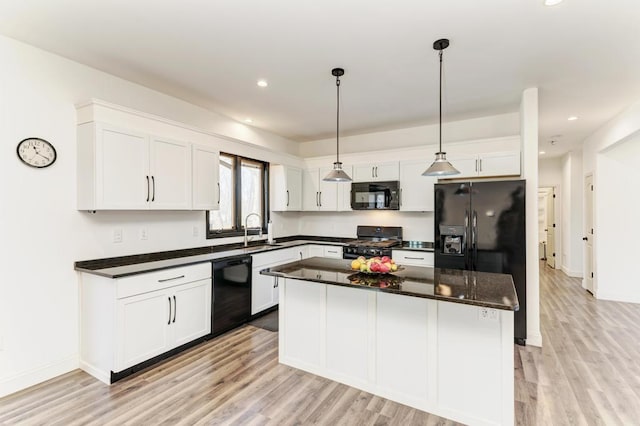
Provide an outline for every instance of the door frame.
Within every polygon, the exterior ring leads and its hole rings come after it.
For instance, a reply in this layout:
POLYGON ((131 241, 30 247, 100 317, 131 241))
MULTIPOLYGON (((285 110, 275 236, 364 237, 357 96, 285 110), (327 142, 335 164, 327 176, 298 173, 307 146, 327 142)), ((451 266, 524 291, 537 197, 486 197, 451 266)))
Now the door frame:
POLYGON ((583 238, 589 238, 584 244, 583 255, 583 274, 582 287, 595 296, 597 293, 597 280, 595 258, 596 244, 594 231, 596 218, 595 215, 595 177, 593 173, 584 174, 583 186, 584 194, 583 200, 584 204, 583 213, 583 238), (590 212, 591 222, 590 227, 587 218, 587 212, 590 212), (592 193, 589 198, 588 194, 589 189, 592 193), (587 250, 590 243, 591 251, 587 250), (591 188, 587 188, 590 183, 591 188), (588 284, 591 280, 591 285, 588 284), (590 200, 591 205, 588 204, 590 200), (591 267, 589 271, 589 264, 591 267), (591 258, 589 261, 589 255, 591 258))
MULTIPOLYGON (((538 189, 538 193, 542 192, 546 192, 547 197, 551 196, 553 207, 553 226, 555 223, 554 234, 553 249, 556 255, 554 259, 554 266, 551 268, 558 270, 562 268, 562 263, 561 256, 557 255, 562 247, 561 242, 561 234, 560 229, 561 225, 558 216, 560 212, 558 208, 559 192, 558 187, 554 185, 550 186, 540 186, 538 189)), ((553 258, 553 253, 546 253, 545 265, 548 265, 548 259, 551 255, 553 258)), ((547 209, 545 205, 545 214, 547 214, 547 209)))

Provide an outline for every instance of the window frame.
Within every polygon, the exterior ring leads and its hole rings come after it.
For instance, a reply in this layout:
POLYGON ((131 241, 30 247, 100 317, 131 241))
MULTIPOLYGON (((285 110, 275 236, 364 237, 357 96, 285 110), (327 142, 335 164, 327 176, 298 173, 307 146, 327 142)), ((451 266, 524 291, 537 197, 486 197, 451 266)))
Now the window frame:
MULTIPOLYGON (((261 195, 262 201, 261 224, 263 233, 267 233, 267 224, 269 220, 269 163, 264 161, 238 155, 225 152, 220 152, 221 156, 233 157, 234 161, 234 177, 235 187, 233 192, 234 214, 234 218, 235 224, 234 228, 216 231, 210 229, 210 210, 205 211, 206 221, 206 238, 210 239, 240 236, 244 236, 244 218, 242 218, 242 161, 244 160, 261 164, 263 169, 262 174, 262 188, 261 195)), ((250 228, 247 235, 258 235, 259 231, 254 228, 250 228)))

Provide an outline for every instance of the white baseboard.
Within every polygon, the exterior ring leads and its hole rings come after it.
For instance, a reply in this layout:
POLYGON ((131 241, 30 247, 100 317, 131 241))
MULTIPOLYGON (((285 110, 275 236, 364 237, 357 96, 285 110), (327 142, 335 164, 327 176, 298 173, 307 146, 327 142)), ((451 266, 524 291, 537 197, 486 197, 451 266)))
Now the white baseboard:
POLYGON ((640 304, 640 295, 619 294, 600 291, 597 291, 595 295, 596 299, 600 300, 604 300, 620 302, 633 303, 640 304))
POLYGON ((572 277, 579 278, 583 278, 583 276, 582 271, 574 271, 569 269, 564 266, 563 265, 561 269, 567 276, 572 277))
POLYGON ((527 335, 526 344, 532 346, 538 347, 542 347, 542 335, 538 333, 532 333, 528 332, 527 335))
POLYGON ((0 397, 14 393, 45 381, 78 368, 79 364, 78 356, 74 355, 55 362, 14 375, 0 381, 0 397))

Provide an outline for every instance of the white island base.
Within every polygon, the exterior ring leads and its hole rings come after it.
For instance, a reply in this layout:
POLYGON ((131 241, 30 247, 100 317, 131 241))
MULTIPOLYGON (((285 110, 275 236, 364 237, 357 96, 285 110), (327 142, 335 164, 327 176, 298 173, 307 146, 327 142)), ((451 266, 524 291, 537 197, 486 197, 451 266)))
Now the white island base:
POLYGON ((278 277, 280 289, 279 322, 279 362, 442 417, 473 425, 510 425, 514 423, 514 368, 513 311, 489 309, 471 305, 312 282, 278 277))

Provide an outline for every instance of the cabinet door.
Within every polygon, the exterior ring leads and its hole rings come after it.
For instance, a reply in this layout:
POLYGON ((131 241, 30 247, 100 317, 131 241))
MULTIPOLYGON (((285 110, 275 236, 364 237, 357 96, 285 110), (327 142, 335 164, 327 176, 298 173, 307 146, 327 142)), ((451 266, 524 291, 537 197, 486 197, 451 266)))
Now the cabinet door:
POLYGON ((429 165, 424 160, 418 160, 414 161, 404 161, 400 163, 400 211, 434 211, 434 185, 437 181, 437 178, 428 176, 421 176, 429 165))
POLYGON ((97 135, 96 176, 97 207, 103 209, 149 209, 150 196, 149 153, 149 138, 144 134, 126 130, 122 130, 102 125, 96 128, 97 135))
POLYGON ((150 152, 151 196, 150 208, 157 210, 184 210, 191 209, 191 149, 189 143, 156 137, 151 139, 150 152))
POLYGON ((318 169, 307 169, 303 171, 302 180, 302 211, 317 211, 319 208, 319 194, 320 190, 319 186, 318 169))
POLYGON ((172 318, 172 302, 168 292, 164 290, 141 294, 117 300, 116 341, 116 354, 115 371, 119 371, 149 359, 170 349, 171 343, 169 333, 169 324, 172 318))
POLYGON ((478 177, 478 158, 475 154, 471 156, 452 156, 447 158, 453 166, 461 173, 446 177, 455 179, 469 177, 478 177))
POLYGON ((339 183, 323 181, 323 179, 333 168, 320 168, 318 173, 319 201, 319 210, 326 211, 337 211, 337 205, 338 187, 339 183))
POLYGON ((267 309, 273 306, 277 303, 274 299, 274 295, 277 291, 275 284, 277 278, 260 274, 260 270, 267 268, 268 264, 257 268, 253 268, 252 275, 251 314, 254 315, 267 309))
POLYGON ((324 246, 318 245, 309 245, 311 246, 307 246, 307 257, 311 258, 312 257, 324 257, 324 246))
MULTIPOLYGON (((337 185, 337 211, 351 211, 351 182, 338 182, 337 185)), ((353 166, 343 166, 344 171, 353 179, 353 166)))
POLYGON ((354 165, 353 178, 353 182, 370 182, 375 180, 374 173, 374 165, 370 164, 364 164, 360 165, 354 165))
POLYGON ((206 335, 211 332, 211 295, 212 283, 211 279, 206 279, 174 287, 172 298, 175 297, 173 305, 173 311, 171 319, 171 324, 173 335, 173 348, 189 342, 206 335))
POLYGON ((200 146, 193 146, 192 154, 193 156, 193 189, 192 187, 193 201, 192 208, 195 210, 218 210, 220 205, 219 166, 219 151, 215 148, 200 146))
POLYGON ((302 209, 302 171, 303 170, 291 167, 285 167, 286 180, 287 202, 288 200, 287 210, 292 211, 298 211, 302 209))
POLYGON ((388 162, 386 163, 380 163, 375 165, 374 174, 376 181, 391 181, 399 179, 399 162, 388 162))
POLYGON ((520 154, 517 150, 513 152, 499 152, 480 155, 478 170, 479 168, 479 176, 497 176, 520 175, 521 171, 520 164, 520 154))

